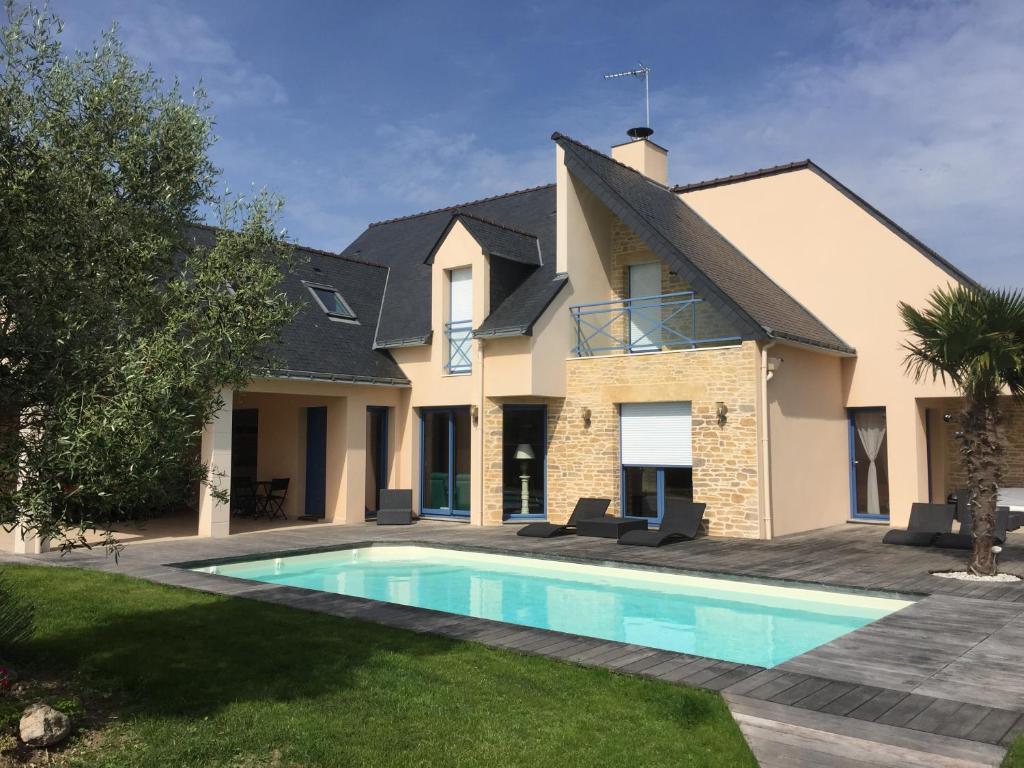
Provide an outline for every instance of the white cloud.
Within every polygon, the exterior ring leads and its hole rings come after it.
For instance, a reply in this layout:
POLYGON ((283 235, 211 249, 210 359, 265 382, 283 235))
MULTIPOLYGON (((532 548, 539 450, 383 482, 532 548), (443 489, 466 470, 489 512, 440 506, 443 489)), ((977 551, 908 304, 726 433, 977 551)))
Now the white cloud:
POLYGON ((144 4, 124 4, 115 1, 99 8, 74 4, 60 10, 67 23, 65 39, 75 47, 84 47, 99 34, 100 30, 116 20, 119 27, 119 36, 129 54, 139 63, 151 65, 158 74, 176 76, 189 88, 201 81, 217 107, 280 105, 288 102, 286 89, 276 78, 258 69, 250 60, 238 52, 225 35, 212 27, 204 18, 162 2, 148 2, 144 4))
POLYGON ((766 87, 741 103, 687 103, 676 93, 665 94, 685 118, 659 131, 673 149, 673 177, 683 182, 809 156, 902 224, 984 283, 1024 286, 1024 217, 1020 213, 1020 180, 1024 175, 1024 29, 1024 5, 1016 0, 988 0, 971 3, 935 2, 894 6, 866 0, 837 7, 842 44, 828 63, 783 61, 765 73, 766 87))

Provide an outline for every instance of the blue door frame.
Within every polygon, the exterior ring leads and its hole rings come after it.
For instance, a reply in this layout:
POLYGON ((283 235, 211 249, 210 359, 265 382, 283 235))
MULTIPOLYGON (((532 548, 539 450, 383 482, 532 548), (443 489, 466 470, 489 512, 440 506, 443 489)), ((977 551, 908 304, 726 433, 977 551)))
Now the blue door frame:
POLYGON ((420 516, 453 519, 469 519, 470 510, 458 510, 453 507, 456 490, 455 452, 456 446, 455 417, 461 411, 469 414, 469 406, 434 408, 420 408, 421 433, 420 438, 420 516), (447 414, 448 459, 447 506, 442 508, 431 508, 426 506, 426 493, 428 480, 426 470, 426 419, 430 415, 439 413, 447 414))
POLYGON ((327 407, 307 407, 306 461, 304 513, 306 517, 321 519, 325 517, 326 489, 326 455, 327 407))
MULTIPOLYGON (((886 407, 858 407, 847 409, 848 423, 848 436, 850 499, 850 516, 852 520, 865 520, 888 521, 891 515, 886 514, 875 515, 858 513, 858 503, 856 467, 856 442, 857 438, 854 418, 857 413, 874 412, 886 413, 886 407)), ((886 442, 888 437, 888 431, 886 431, 886 442)))
POLYGON ((526 411, 539 411, 542 417, 541 419, 542 427, 541 431, 540 448, 542 452, 543 478, 543 504, 539 513, 523 514, 519 513, 503 514, 503 519, 511 521, 538 520, 547 520, 547 492, 548 488, 547 465, 547 406, 543 404, 506 404, 502 406, 503 416, 505 412, 526 411))
MULTIPOLYGON (((377 453, 375 457, 375 502, 379 507, 379 491, 388 487, 388 456, 389 408, 385 406, 367 406, 367 412, 368 416, 372 414, 379 417, 377 437, 377 453)), ((376 518, 376 511, 367 514, 367 518, 376 518)))
POLYGON ((665 467, 652 467, 648 465, 622 465, 620 479, 620 504, 621 516, 628 519, 640 519, 647 520, 649 525, 660 526, 664 515, 665 487, 665 467), (626 514, 627 504, 627 494, 626 471, 631 468, 653 468, 656 472, 656 485, 657 513, 656 517, 635 516, 626 514))

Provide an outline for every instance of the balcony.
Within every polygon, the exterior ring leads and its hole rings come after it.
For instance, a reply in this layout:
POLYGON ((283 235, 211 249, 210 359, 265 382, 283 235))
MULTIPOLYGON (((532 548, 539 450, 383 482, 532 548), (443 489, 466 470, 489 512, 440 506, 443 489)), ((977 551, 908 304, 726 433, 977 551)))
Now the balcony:
POLYGON ((715 309, 691 291, 587 304, 570 307, 575 333, 575 344, 571 352, 576 358, 621 353, 637 353, 727 345, 739 343, 741 339, 715 309))
POLYGON ((467 321, 445 322, 444 331, 447 347, 447 354, 444 367, 447 374, 466 374, 471 372, 472 366, 471 358, 472 320, 467 321))

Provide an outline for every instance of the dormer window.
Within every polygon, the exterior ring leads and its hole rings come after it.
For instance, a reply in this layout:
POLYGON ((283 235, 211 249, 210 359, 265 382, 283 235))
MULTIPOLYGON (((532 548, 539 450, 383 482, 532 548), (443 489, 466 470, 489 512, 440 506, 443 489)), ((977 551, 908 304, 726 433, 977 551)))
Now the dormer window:
POLYGON ((322 310, 332 319, 349 320, 355 320, 356 316, 339 292, 331 286, 320 284, 304 283, 322 310))

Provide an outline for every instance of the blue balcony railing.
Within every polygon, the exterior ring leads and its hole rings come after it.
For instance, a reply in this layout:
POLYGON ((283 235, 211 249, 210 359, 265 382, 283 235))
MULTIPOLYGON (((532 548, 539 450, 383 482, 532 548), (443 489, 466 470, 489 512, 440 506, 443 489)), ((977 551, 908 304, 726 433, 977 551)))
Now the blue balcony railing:
POLYGON ((572 350, 573 356, 582 357, 620 352, 632 353, 713 346, 737 343, 740 339, 715 311, 692 291, 688 291, 614 301, 586 304, 569 307, 575 329, 575 344, 572 350))
POLYGON ((450 374, 459 374, 470 373, 472 366, 471 357, 472 321, 445 322, 444 331, 447 342, 447 358, 445 362, 445 371, 450 374))

